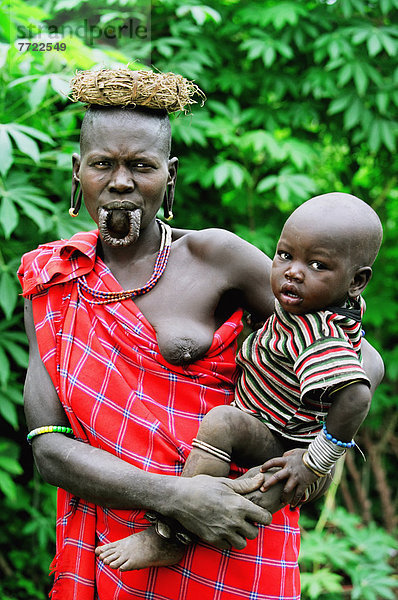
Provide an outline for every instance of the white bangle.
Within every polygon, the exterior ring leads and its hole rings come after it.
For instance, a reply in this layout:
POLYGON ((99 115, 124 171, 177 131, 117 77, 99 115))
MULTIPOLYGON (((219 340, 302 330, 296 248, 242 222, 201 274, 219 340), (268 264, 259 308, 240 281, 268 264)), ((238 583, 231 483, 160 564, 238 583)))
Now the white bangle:
POLYGON ((308 448, 308 452, 306 455, 306 461, 310 469, 319 474, 324 475, 329 474, 332 468, 340 457, 346 452, 346 448, 335 444, 327 438, 323 429, 322 429, 314 440, 310 444, 308 448))

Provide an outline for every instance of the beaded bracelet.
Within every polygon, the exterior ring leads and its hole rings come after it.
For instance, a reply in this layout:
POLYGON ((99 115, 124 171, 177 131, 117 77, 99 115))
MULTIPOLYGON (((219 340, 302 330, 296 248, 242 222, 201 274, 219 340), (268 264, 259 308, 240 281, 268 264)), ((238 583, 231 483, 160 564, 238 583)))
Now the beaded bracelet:
POLYGON ((50 426, 43 426, 35 429, 29 432, 27 436, 27 440, 30 445, 33 438, 39 435, 47 433, 62 433, 66 435, 73 436, 73 429, 69 427, 52 425, 50 426))
POLYGON ((347 448, 351 448, 355 446, 356 445, 354 440, 351 440, 351 442, 343 442, 339 440, 332 436, 332 434, 328 433, 325 422, 323 422, 323 430, 327 439, 333 443, 340 447, 347 448))

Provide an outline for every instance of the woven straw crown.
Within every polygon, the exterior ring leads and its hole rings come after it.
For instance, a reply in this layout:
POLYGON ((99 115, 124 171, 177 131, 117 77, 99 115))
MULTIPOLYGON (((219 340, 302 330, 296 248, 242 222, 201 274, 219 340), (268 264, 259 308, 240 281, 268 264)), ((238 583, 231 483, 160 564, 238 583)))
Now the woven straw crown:
POLYGON ((187 107, 198 102, 193 99, 195 95, 199 97, 202 106, 207 98, 200 88, 194 83, 177 74, 171 73, 161 73, 144 70, 116 69, 96 70, 77 71, 71 82, 71 100, 75 102, 79 101, 89 104, 108 106, 142 106, 154 109, 163 109, 170 113, 178 111, 187 112, 187 107))

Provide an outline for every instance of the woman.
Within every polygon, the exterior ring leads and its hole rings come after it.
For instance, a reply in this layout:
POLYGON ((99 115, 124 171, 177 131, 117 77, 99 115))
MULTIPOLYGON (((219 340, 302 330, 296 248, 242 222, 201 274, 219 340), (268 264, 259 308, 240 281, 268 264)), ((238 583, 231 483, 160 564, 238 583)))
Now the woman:
MULTIPOLYGON (((297 509, 279 511, 268 528, 269 513, 236 492, 232 480, 199 476, 191 479, 178 477, 201 419, 211 407, 232 401, 235 372, 234 356, 243 308, 265 319, 273 309, 269 280, 270 261, 260 251, 226 231, 212 230, 198 232, 170 229, 155 218, 163 203, 166 219, 172 211, 178 160, 170 157, 170 126, 165 113, 97 106, 86 113, 81 133, 81 156, 73 155, 73 196, 80 184, 86 206, 99 230, 75 235, 71 240, 45 245, 25 256, 19 273, 26 299, 26 327, 31 349, 25 391, 26 416, 29 430, 51 425, 72 427, 75 439, 55 431, 48 435, 31 434, 35 460, 44 480, 58 486, 57 545, 53 598, 83 600, 142 597, 194 600, 241 598, 299 598, 297 509), (120 573, 95 560, 94 547, 148 528, 145 511, 149 509, 176 520, 204 541, 191 546, 182 562, 176 566, 120 573)), ((146 550, 142 546, 137 557, 137 570, 146 550)))

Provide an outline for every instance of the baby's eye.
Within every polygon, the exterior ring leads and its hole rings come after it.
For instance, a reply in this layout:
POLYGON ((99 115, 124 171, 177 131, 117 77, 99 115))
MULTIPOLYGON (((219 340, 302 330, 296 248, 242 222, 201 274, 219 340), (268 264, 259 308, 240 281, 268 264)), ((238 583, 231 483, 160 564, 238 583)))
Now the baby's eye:
POLYGON ((326 265, 325 265, 319 261, 312 261, 310 264, 311 267, 316 270, 325 270, 327 269, 326 265))
POLYGON ((283 251, 278 251, 278 256, 283 260, 289 260, 291 259, 291 255, 287 252, 283 251))

